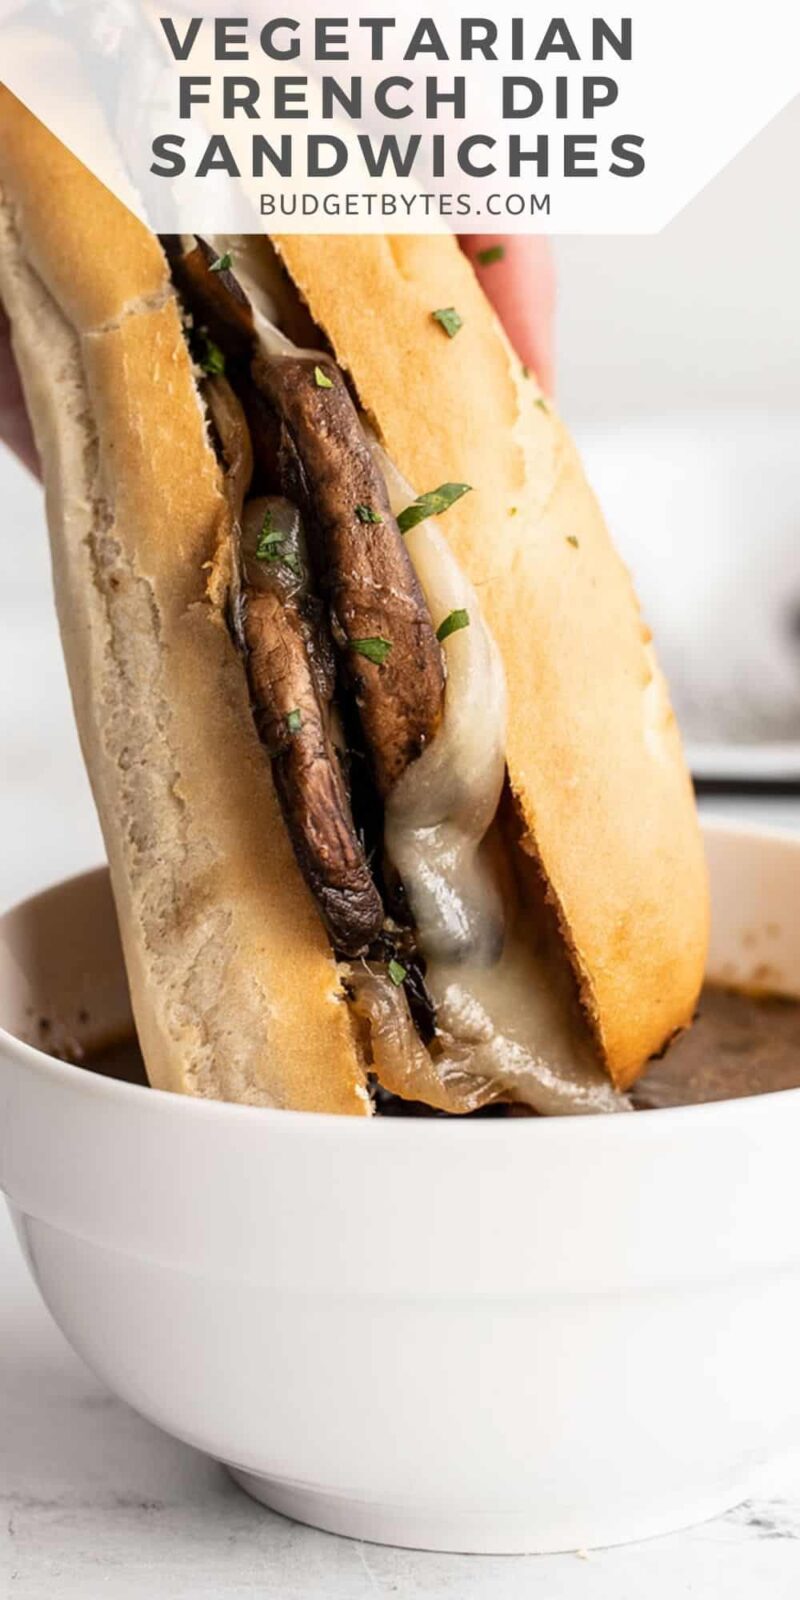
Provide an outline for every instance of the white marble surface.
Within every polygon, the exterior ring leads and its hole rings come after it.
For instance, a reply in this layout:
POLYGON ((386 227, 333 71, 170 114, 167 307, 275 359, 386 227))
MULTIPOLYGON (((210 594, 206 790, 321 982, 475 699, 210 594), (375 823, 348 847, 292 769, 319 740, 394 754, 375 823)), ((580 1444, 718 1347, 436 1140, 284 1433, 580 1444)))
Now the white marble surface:
MULTIPOLYGON (((683 1534, 619 1550, 544 1558, 435 1556, 373 1548, 291 1525, 247 1500, 216 1465, 164 1436, 111 1396, 73 1355, 50 1319, 28 1277, 6 1214, 0 1211, 0 1597, 4 1600, 168 1600, 232 1600, 256 1595, 273 1600, 369 1600, 379 1594, 415 1600, 586 1600, 675 1600, 682 1595, 724 1600, 795 1600, 800 1592, 800 1457, 774 1471, 754 1500, 722 1519, 683 1534)), ((4 536, 0 544, 0 735, 3 751, 0 791, 0 900, 5 904, 60 874, 76 871, 100 858, 101 845, 77 748, 49 603, 47 567, 38 492, 0 458, 0 501, 4 509, 4 536)), ((769 815, 791 825, 798 820, 797 807, 777 802, 769 815)), ((762 816, 763 809, 750 802, 748 814, 762 816)))

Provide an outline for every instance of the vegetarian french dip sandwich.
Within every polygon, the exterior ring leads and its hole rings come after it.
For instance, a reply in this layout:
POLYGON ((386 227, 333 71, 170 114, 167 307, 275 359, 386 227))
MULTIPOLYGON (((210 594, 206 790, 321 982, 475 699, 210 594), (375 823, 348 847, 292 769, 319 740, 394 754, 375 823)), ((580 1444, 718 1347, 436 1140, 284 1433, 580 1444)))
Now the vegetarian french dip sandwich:
POLYGON ((535 379, 517 360, 454 238, 154 236, 6 91, 0 91, 0 287, 43 465, 59 618, 78 726, 106 842, 137 1027, 151 1083, 161 1088, 266 1106, 367 1116, 389 1096, 458 1114, 506 1101, 543 1114, 626 1109, 625 1088, 693 1015, 706 957, 708 895, 694 802, 669 701, 627 574, 614 551, 570 440, 535 379))

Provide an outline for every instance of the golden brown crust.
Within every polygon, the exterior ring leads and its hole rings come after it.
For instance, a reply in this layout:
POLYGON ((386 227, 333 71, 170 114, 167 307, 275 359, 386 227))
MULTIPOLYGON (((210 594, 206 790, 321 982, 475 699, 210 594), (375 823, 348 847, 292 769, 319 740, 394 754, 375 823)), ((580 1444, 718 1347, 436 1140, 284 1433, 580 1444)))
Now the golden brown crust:
POLYGON ((503 653, 510 699, 508 762, 512 786, 527 830, 525 847, 541 861, 609 1069, 620 1088, 632 1082, 646 1058, 692 1017, 703 974, 708 928, 706 873, 692 793, 669 700, 626 571, 615 553, 569 437, 533 378, 525 378, 466 261, 451 237, 281 237, 275 241, 316 322, 325 330, 395 461, 419 491, 451 479, 474 485, 440 523, 473 584, 503 653), (452 341, 430 317, 434 308, 456 306, 465 323, 452 341))
POLYGON ((47 286, 66 318, 80 332, 114 322, 125 307, 164 298, 169 290, 169 270, 157 240, 9 91, 0 85, 0 148, 2 164, 24 239, 26 257, 47 286))
POLYGON ((255 1103, 364 1115, 369 1108, 333 956, 291 853, 268 768, 253 726, 243 674, 219 609, 206 598, 209 566, 226 531, 227 510, 205 428, 175 300, 161 297, 151 306, 152 240, 120 207, 103 240, 102 262, 79 243, 74 217, 115 204, 73 160, 68 199, 46 217, 33 155, 64 164, 64 152, 5 92, 0 92, 0 187, 6 203, 0 240, 0 292, 12 319, 15 344, 47 479, 57 599, 76 715, 106 839, 137 1023, 151 1080, 162 1087, 255 1103), (38 271, 27 264, 30 226, 38 271), (23 211, 24 253, 15 219, 23 211))

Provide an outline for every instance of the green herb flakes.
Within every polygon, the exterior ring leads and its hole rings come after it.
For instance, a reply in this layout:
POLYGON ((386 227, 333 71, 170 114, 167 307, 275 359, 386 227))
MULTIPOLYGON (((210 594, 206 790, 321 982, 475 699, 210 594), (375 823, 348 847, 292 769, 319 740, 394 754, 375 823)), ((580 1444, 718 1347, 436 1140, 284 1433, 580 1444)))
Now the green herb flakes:
POLYGON ((448 509, 460 498, 471 490, 471 485, 460 483, 447 483, 434 490, 420 496, 397 517, 399 530, 404 534, 427 518, 440 515, 448 509))
POLYGON ((438 627, 436 633, 437 640, 441 643, 451 635, 468 627, 470 622, 469 613, 464 609, 455 609, 448 614, 438 627))
POLYGON ((209 267, 210 272, 221 273, 230 271, 233 264, 233 258, 230 252, 226 252, 211 263, 209 267))
POLYGON ((320 389, 327 390, 333 389, 334 385, 333 382, 319 365, 316 365, 314 369, 314 377, 316 386, 320 389))
POLYGON ((362 524, 382 524, 384 520, 382 516, 372 507, 366 504, 358 504, 355 508, 355 515, 362 524))
POLYGON ((440 325, 449 338, 454 338, 463 325, 463 319, 455 309, 451 307, 435 310, 431 314, 432 318, 440 325))
POLYGON ((486 267, 499 262, 503 260, 506 253, 505 246, 501 244, 492 245, 477 252, 477 260, 481 266, 486 267))
POLYGON ((374 664, 381 665, 385 663, 392 649, 392 642, 378 636, 349 640, 349 647, 358 654, 363 656, 374 664))
POLYGON ((298 709, 294 709, 287 714, 285 719, 288 732, 293 735, 301 731, 303 724, 301 711, 298 709))
POLYGON ((224 374, 226 365, 224 353, 208 335, 203 332, 202 339, 202 352, 199 363, 203 371, 210 376, 224 374))
POLYGON ((265 514, 255 550, 256 558, 262 561, 276 561, 280 559, 282 547, 285 542, 284 534, 274 529, 272 512, 268 509, 265 514))
POLYGON ((392 983, 397 986, 401 986, 407 975, 407 969, 399 962, 395 959, 391 959, 388 965, 388 975, 392 983))

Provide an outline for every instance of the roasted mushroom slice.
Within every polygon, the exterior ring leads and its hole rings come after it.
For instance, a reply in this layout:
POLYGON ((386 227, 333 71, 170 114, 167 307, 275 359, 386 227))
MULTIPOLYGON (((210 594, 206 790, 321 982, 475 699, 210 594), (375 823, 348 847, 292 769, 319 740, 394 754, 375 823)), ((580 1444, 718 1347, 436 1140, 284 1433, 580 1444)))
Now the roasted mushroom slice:
POLYGON ((161 243, 167 255, 175 284, 201 325, 206 325, 213 339, 220 342, 229 355, 245 358, 249 357, 255 334, 253 311, 250 302, 230 268, 222 266, 213 249, 202 238, 177 235, 160 235, 161 243))
POLYGON ((334 674, 330 651, 309 593, 302 526, 298 510, 282 497, 265 497, 249 501, 242 517, 241 569, 237 632, 245 651, 256 724, 273 764, 274 780, 295 853, 336 949, 348 955, 362 954, 381 933, 384 909, 354 825, 341 761, 333 739, 331 716, 334 674))
POLYGON ((282 446, 276 464, 272 435, 259 405, 246 401, 251 428, 256 427, 256 467, 260 467, 259 437, 264 436, 267 476, 277 467, 283 491, 293 498, 300 493, 309 531, 314 538, 315 578, 328 597, 332 637, 341 654, 343 678, 354 693, 377 788, 384 799, 434 736, 442 718, 445 664, 422 590, 392 512, 383 476, 367 440, 357 410, 337 366, 326 357, 275 353, 259 344, 253 307, 232 269, 231 257, 219 257, 203 238, 162 235, 176 283, 197 320, 222 347, 219 356, 233 359, 242 390, 256 388, 280 422, 282 446))
POLYGON ((392 511, 384 481, 368 443, 355 407, 336 365, 325 359, 257 354, 252 367, 253 381, 280 417, 283 427, 282 484, 302 493, 309 528, 315 540, 314 556, 320 588, 328 596, 334 642, 340 650, 344 678, 354 692, 378 790, 385 798, 408 766, 434 738, 442 716, 445 665, 427 605, 392 511))
POLYGON ((253 450, 250 432, 244 410, 231 385, 223 375, 206 377, 202 387, 203 396, 217 440, 224 471, 226 495, 235 521, 240 522, 245 499, 250 489, 253 473, 253 450))

